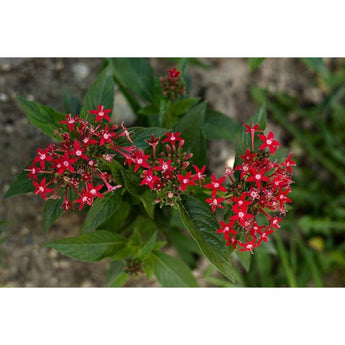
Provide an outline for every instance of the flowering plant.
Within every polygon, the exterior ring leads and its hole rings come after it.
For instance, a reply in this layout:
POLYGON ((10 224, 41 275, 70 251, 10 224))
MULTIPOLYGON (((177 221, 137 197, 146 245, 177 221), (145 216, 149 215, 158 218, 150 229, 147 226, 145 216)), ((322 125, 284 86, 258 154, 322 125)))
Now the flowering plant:
POLYGON ((92 262, 110 258, 108 286, 123 286, 129 277, 145 274, 149 277, 155 277, 162 286, 199 286, 191 270, 196 264, 195 257, 203 256, 229 280, 233 282, 232 263, 234 250, 252 252, 262 241, 266 242, 270 233, 279 226, 280 218, 269 213, 286 214, 285 203, 291 201, 287 196, 290 189, 293 162, 290 155, 283 163, 270 159, 279 145, 271 133, 264 137, 265 113, 263 106, 244 128, 226 115, 208 108, 206 102, 188 96, 188 84, 183 77, 187 75, 188 62, 182 58, 179 66, 168 70, 168 75, 155 79, 152 67, 147 59, 106 59, 103 70, 88 90, 77 114, 70 111, 61 113, 50 107, 17 96, 19 101, 31 122, 56 141, 43 148, 38 148, 35 156, 13 182, 5 197, 31 192, 45 200, 43 228, 45 233, 65 211, 74 210, 86 212, 80 235, 49 242, 47 246, 76 259, 92 262), (221 139, 235 140, 241 164, 226 169, 224 177, 207 176, 207 149, 206 140, 221 139), (118 85, 136 116, 135 126, 126 128, 124 122, 116 123, 116 109, 112 112, 115 91, 114 82, 118 85), (178 257, 166 253, 165 246, 173 246, 178 257), (247 137, 245 131, 251 135, 251 150, 247 137), (259 219, 263 214, 269 223, 259 219), (254 139, 256 131, 262 133, 254 139), (255 140, 261 140, 260 148, 255 140), (230 183, 224 186, 227 177, 230 183))

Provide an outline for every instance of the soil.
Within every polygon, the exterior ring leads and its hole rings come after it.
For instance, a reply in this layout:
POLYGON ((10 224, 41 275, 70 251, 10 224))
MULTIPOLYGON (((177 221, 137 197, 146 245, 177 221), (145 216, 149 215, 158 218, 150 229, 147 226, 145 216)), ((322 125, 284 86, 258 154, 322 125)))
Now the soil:
MULTIPOLYGON (((63 113, 63 90, 65 89, 81 100, 87 89, 95 79, 102 63, 102 59, 77 58, 62 59, 42 58, 0 58, 0 67, 0 220, 10 222, 5 231, 9 238, 1 247, 0 286, 27 287, 104 287, 109 261, 105 260, 98 263, 84 263, 61 255, 54 250, 44 247, 44 243, 54 239, 77 235, 82 224, 84 215, 76 212, 67 212, 52 227, 47 235, 43 234, 43 213, 44 201, 31 193, 18 195, 5 200, 3 198, 12 181, 25 165, 36 153, 37 148, 46 146, 51 140, 29 122, 17 100, 16 95, 53 107, 63 113)), ((248 60, 236 58, 208 59, 203 58, 203 62, 210 67, 207 69, 195 66, 190 67, 191 95, 205 98, 210 106, 242 122, 246 121, 258 108, 250 98, 249 87, 253 84, 294 94, 301 94, 306 99, 317 100, 320 91, 309 83, 311 74, 301 66, 301 62, 295 59, 268 59, 253 73, 249 73, 248 60)), ((209 170, 219 175, 223 172, 225 162, 233 156, 233 145, 221 140, 209 143, 209 170)), ((117 89, 115 97, 114 111, 122 114, 129 122, 132 114, 117 89)), ((159 286, 157 282, 142 278, 127 281, 126 286, 159 286)), ((167 60, 151 59, 157 74, 172 65, 167 60)), ((194 273, 203 286, 210 286, 200 279, 208 264, 202 259, 194 273)), ((271 126, 279 136, 283 136, 282 129, 271 126)))

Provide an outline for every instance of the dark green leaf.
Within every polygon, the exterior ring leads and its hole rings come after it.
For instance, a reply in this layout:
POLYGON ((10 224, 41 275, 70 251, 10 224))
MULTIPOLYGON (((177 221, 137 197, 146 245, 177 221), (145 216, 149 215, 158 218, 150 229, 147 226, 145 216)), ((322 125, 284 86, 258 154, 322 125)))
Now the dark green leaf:
POLYGON ((158 116, 159 114, 159 107, 155 104, 150 104, 140 109, 139 114, 141 114, 149 116, 158 116))
POLYGON ((220 112, 209 109, 206 110, 205 123, 203 129, 206 138, 210 140, 219 140, 223 139, 225 140, 234 141, 236 135, 241 128, 239 123, 228 116, 220 112))
POLYGON ((314 72, 315 72, 323 76, 324 77, 328 77, 329 72, 326 66, 324 65, 323 58, 301 58, 301 59, 308 68, 314 72))
POLYGON ((155 245, 157 236, 157 232, 156 230, 152 236, 139 251, 138 254, 138 258, 142 260, 145 260, 151 253, 155 245))
POLYGON ((195 98, 188 98, 178 101, 175 102, 171 104, 168 110, 168 112, 174 115, 175 116, 179 116, 185 113, 191 108, 195 105, 197 104, 200 99, 199 97, 195 98))
POLYGON ((150 146, 145 140, 150 140, 152 135, 156 138, 161 137, 165 135, 167 131, 167 129, 157 127, 153 127, 145 128, 135 127, 137 128, 131 128, 131 130, 133 130, 135 134, 133 136, 133 144, 139 148, 145 150, 150 146))
POLYGON ((156 205, 154 197, 152 192, 150 189, 146 189, 146 191, 140 196, 140 200, 141 200, 146 211, 151 219, 155 218, 154 217, 155 205, 156 205))
POLYGON ((252 72, 256 69, 263 63, 266 58, 249 58, 249 66, 250 72, 252 72))
POLYGON ((71 113, 72 115, 79 114, 81 114, 80 113, 82 106, 81 102, 75 97, 65 89, 63 90, 64 96, 64 109, 66 113, 71 113))
POLYGON ((187 229, 198 244, 202 252, 209 261, 230 280, 233 280, 232 270, 229 258, 230 253, 228 251, 225 247, 225 243, 223 238, 214 232, 220 227, 214 215, 208 206, 192 196, 184 195, 181 203, 178 204, 178 207, 182 221, 187 229))
POLYGON ((50 199, 46 201, 44 209, 44 233, 46 234, 49 229, 54 222, 60 217, 63 212, 63 210, 61 207, 63 202, 63 198, 59 199, 50 199))
POLYGON ((247 251, 243 252, 237 251, 232 253, 232 256, 235 256, 239 261, 247 273, 249 271, 251 262, 251 258, 252 254, 249 252, 247 251))
POLYGON ((126 239, 116 233, 100 230, 93 232, 80 235, 75 237, 65 238, 47 243, 46 246, 56 249, 59 252, 63 254, 79 260, 91 262, 98 261, 106 257, 110 257, 118 250, 124 246, 126 239))
POLYGON ((105 194, 103 198, 97 198, 88 212, 87 216, 81 230, 83 232, 89 232, 96 229, 99 225, 106 221, 110 217, 111 217, 118 208, 121 202, 121 189, 120 189, 113 192, 105 194))
POLYGON ((181 132, 181 136, 185 141, 184 149, 194 154, 192 160, 196 165, 202 166, 206 164, 206 141, 202 133, 201 128, 203 127, 204 123, 206 108, 206 102, 201 102, 203 103, 198 104, 188 111, 177 123, 174 129, 177 132, 181 132))
POLYGON ((46 134, 58 140, 61 138, 55 137, 54 132, 59 128, 63 126, 58 122, 66 119, 65 115, 56 111, 56 110, 52 108, 38 103, 33 101, 30 101, 20 96, 16 96, 29 120, 33 124, 46 134))
POLYGON ((188 266, 183 262, 167 254, 157 251, 153 251, 152 255, 154 259, 154 268, 155 274, 159 283, 164 287, 197 287, 198 285, 196 280, 188 266))
POLYGON ((95 117, 94 115, 87 113, 91 110, 97 110, 98 105, 103 105, 107 110, 108 108, 112 109, 114 104, 114 84, 113 79, 111 75, 110 68, 105 68, 99 75, 93 84, 91 85, 86 94, 83 101, 83 106, 80 114, 82 118, 94 119, 95 117))
POLYGON ((128 218, 130 211, 130 206, 128 202, 123 200, 122 201, 119 207, 110 218, 108 218, 105 222, 98 226, 99 229, 102 229, 112 231, 119 231, 125 223, 127 218, 128 218))
MULTIPOLYGON (((32 182, 32 179, 29 179, 28 174, 29 176, 29 172, 23 170, 23 171, 19 173, 7 191, 4 197, 6 199, 15 195, 25 193, 34 192, 35 188, 32 182)), ((33 164, 31 160, 25 167, 25 170, 29 165, 33 164)))
POLYGON ((149 102, 153 100, 155 79, 153 70, 148 59, 142 58, 112 58, 113 71, 120 83, 131 90, 138 95, 149 102))

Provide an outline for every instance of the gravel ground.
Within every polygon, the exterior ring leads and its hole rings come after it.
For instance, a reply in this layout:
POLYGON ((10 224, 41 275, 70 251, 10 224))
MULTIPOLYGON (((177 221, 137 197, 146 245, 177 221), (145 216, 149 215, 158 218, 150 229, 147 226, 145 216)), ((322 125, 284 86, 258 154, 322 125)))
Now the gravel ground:
MULTIPOLYGON (((5 232, 11 237, 1 246, 0 286, 69 287, 103 287, 109 262, 105 260, 99 263, 85 263, 60 255, 56 251, 43 246, 44 242, 63 237, 77 235, 83 220, 82 214, 72 212, 62 215, 47 235, 43 235, 42 225, 44 201, 30 194, 16 196, 3 201, 4 195, 12 181, 30 159, 35 155, 37 147, 47 146, 50 139, 29 123, 16 98, 16 94, 63 111, 63 92, 64 88, 80 99, 96 77, 103 59, 73 58, 68 59, 34 58, 0 58, 0 198, 0 220, 11 222, 5 232)), ((242 122, 246 121, 258 108, 250 98, 249 86, 255 83, 260 86, 301 95, 307 100, 316 101, 320 96, 320 91, 307 83, 311 76, 296 59, 269 59, 253 73, 249 73, 247 59, 202 59, 212 67, 206 70, 199 67, 191 67, 191 95, 204 97, 212 107, 242 122)), ((233 145, 224 141, 217 141, 209 144, 209 168, 217 174, 221 174, 225 163, 233 154, 233 145)), ((131 114, 121 96, 116 92, 115 111, 130 121, 131 114)), ((125 286, 159 286, 155 281, 151 282, 144 278, 130 280, 125 286)), ((166 61, 152 59, 153 64, 158 72, 172 66, 166 61)), ((202 259, 194 273, 199 279, 208 265, 202 259)), ((284 136, 280 129, 271 126, 280 137, 284 136)), ((209 286, 200 278, 201 286, 209 286)))

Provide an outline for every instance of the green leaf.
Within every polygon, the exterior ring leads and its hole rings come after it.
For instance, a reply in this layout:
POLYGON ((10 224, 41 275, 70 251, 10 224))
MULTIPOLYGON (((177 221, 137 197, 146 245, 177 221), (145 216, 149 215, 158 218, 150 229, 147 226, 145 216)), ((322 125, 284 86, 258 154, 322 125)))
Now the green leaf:
POLYGON ((181 100, 175 102, 171 104, 168 110, 168 112, 173 114, 175 116, 179 116, 185 113, 191 108, 199 102, 200 98, 198 97, 194 98, 188 98, 181 100))
POLYGON ((116 79, 123 85, 128 88, 141 97, 149 102, 153 101, 155 79, 153 70, 148 59, 142 58, 115 58, 110 61, 112 61, 113 71, 116 76, 116 79))
POLYGON ((63 89, 64 98, 63 99, 64 105, 64 109, 66 113, 76 114, 80 114, 81 108, 82 108, 82 104, 80 103, 79 99, 75 97, 65 89, 63 89))
POLYGON ((110 257, 118 250, 124 246, 126 239, 118 234, 107 231, 99 230, 95 232, 83 234, 75 237, 65 238, 47 243, 46 246, 52 248, 65 255, 82 261, 93 262, 98 261, 106 257, 110 257))
POLYGON ((198 285, 196 280, 188 266, 183 262, 167 254, 157 251, 153 251, 152 255, 154 259, 154 268, 155 274, 159 283, 164 287, 197 287, 198 285))
POLYGON ((150 255, 155 245, 157 236, 157 232, 156 230, 152 236, 138 252, 138 255, 137 255, 139 259, 144 260, 150 255))
POLYGON ((156 127, 140 128, 142 127, 134 127, 136 128, 131 128, 131 131, 134 131, 133 140, 133 144, 139 148, 143 150, 145 150, 151 146, 144 140, 150 140, 152 135, 156 138, 161 137, 165 135, 167 131, 167 129, 156 127))
POLYGON ((128 274, 125 272, 121 272, 120 274, 116 276, 112 282, 111 281, 110 287, 122 287, 126 282, 128 278, 128 274))
POLYGON ((87 216, 83 225, 80 232, 89 232, 95 229, 113 215, 120 205, 121 201, 121 190, 117 190, 110 193, 105 194, 103 198, 97 198, 89 210, 87 216))
POLYGON ((232 256, 235 256, 239 261, 247 273, 249 271, 251 262, 251 258, 252 254, 249 252, 248 251, 244 252, 237 251, 232 253, 232 256))
POLYGON ((263 103, 259 109, 246 123, 249 125, 255 124, 259 124, 259 128, 265 131, 267 123, 267 118, 266 107, 263 103))
POLYGON ((60 199, 50 199, 46 201, 44 209, 44 234, 46 234, 53 223, 60 217, 63 212, 63 210, 61 207, 64 199, 62 198, 60 199))
POLYGON ((224 239, 214 232, 219 228, 217 220, 208 205, 205 204, 193 197, 185 194, 182 198, 182 202, 178 204, 179 211, 182 221, 187 229, 198 244, 202 252, 207 259, 221 272, 230 280, 233 281, 233 276, 229 258, 230 255, 229 250, 226 249, 224 239))
POLYGON ((323 76, 323 77, 327 77, 329 76, 329 72, 326 66, 325 66, 322 58, 301 58, 301 59, 308 68, 314 72, 323 76))
POLYGON ((228 116, 220 112, 210 109, 206 109, 205 123, 203 129, 206 138, 210 140, 220 140, 224 139, 225 140, 234 141, 236 135, 241 128, 240 124, 236 121, 228 116))
POLYGON ((146 106, 140 109, 141 110, 137 113, 149 116, 158 116, 159 114, 159 107, 155 104, 150 104, 146 106))
POLYGON ((154 217, 155 205, 156 205, 154 197, 152 192, 150 189, 146 189, 146 190, 140 197, 141 202, 142 202, 145 209, 151 219, 155 218, 154 217))
POLYGON ((99 105, 103 105, 106 109, 108 108, 112 109, 114 104, 114 84, 113 79, 111 75, 110 68, 105 68, 99 75, 93 84, 91 85, 86 94, 83 101, 83 105, 80 116, 83 118, 95 119, 94 115, 89 115, 89 110, 96 110, 99 105))
POLYGON ((17 94, 17 98, 22 107, 30 122, 38 128, 44 133, 54 138, 55 139, 60 140, 60 137, 55 137, 54 133, 58 128, 63 127, 59 122, 66 119, 64 114, 60 113, 54 109, 50 107, 43 105, 33 101, 30 101, 18 95, 17 94))
POLYGON ((125 223, 129 215, 130 211, 130 206, 128 202, 123 200, 122 201, 118 209, 114 212, 112 216, 106 220, 106 221, 97 227, 100 229, 102 229, 116 232, 120 230, 125 223))
MULTIPOLYGON (((25 193, 34 192, 35 188, 32 182, 32 179, 29 179, 28 174, 29 176, 29 172, 24 170, 24 168, 17 176, 12 183, 6 193, 4 197, 4 199, 6 199, 15 195, 25 193)), ((31 160, 25 167, 25 169, 30 165, 33 164, 31 160)))
POLYGON ((175 132, 181 132, 181 136, 185 141, 184 149, 188 151, 193 153, 192 161, 197 165, 201 166, 206 165, 207 156, 206 147, 206 141, 201 130, 204 124, 205 115, 206 109, 206 101, 195 106, 186 113, 177 123, 174 128, 175 132))
POLYGON ((249 66, 250 72, 252 72, 256 69, 263 63, 266 58, 249 58, 249 66))

